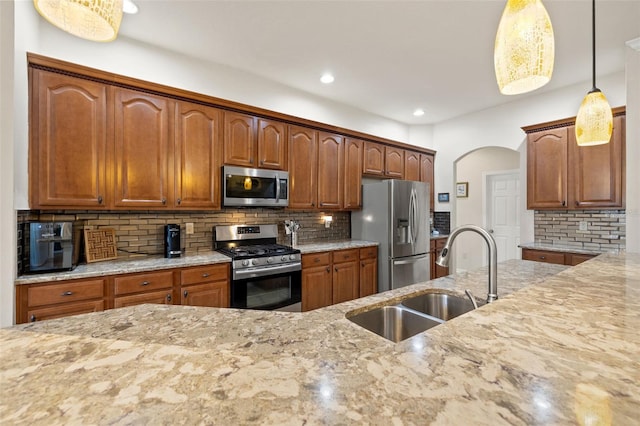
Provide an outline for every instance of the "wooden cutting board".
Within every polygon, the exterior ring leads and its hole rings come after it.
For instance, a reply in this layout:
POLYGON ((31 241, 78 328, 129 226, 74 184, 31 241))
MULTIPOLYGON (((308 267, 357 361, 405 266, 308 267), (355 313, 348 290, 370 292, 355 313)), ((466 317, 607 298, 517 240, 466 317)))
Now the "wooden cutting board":
POLYGON ((89 230, 85 229, 84 233, 86 257, 87 263, 116 259, 117 255, 115 232, 115 229, 111 228, 99 228, 101 229, 89 230))

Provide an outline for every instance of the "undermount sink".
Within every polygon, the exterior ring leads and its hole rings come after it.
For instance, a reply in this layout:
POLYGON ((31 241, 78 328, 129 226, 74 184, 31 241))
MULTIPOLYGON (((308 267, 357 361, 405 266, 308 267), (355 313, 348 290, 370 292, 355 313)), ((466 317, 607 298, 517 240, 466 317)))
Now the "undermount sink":
POLYGON ((438 321, 434 318, 429 318, 397 305, 385 306, 361 313, 348 318, 348 319, 366 329, 396 343, 406 339, 414 335, 440 324, 443 321, 438 321))
POLYGON ((384 306, 347 317, 352 322, 380 336, 397 343, 474 309, 472 302, 465 298, 437 292, 424 294, 409 298, 396 305, 384 306))
POLYGON ((427 293, 410 298, 402 301, 402 305, 416 311, 447 321, 475 309, 473 305, 469 299, 444 293, 427 293))

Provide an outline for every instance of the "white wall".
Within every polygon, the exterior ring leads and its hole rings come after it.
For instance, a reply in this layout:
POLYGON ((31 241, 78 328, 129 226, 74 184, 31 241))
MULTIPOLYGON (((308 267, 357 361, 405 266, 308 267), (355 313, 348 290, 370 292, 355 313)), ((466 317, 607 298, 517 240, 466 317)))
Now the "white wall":
MULTIPOLYGON (((468 198, 456 198, 456 221, 451 226, 459 226, 465 224, 473 224, 484 226, 483 195, 484 173, 506 170, 515 170, 520 168, 520 155, 518 151, 510 149, 495 147, 486 147, 473 151, 457 161, 455 174, 457 182, 469 182, 468 198)), ((454 267, 456 271, 471 270, 487 264, 486 253, 486 246, 484 241, 478 234, 466 232, 457 237, 453 248, 455 257, 454 267)), ((451 194, 455 199, 455 194, 451 194)))
POLYGON ((13 2, 0 1, 0 145, 2 152, 0 156, 0 208, 0 227, 3 231, 2 246, 4 247, 0 255, 0 327, 12 325, 14 316, 14 289, 13 282, 16 272, 16 214, 14 208, 14 155, 13 125, 14 107, 13 77, 14 59, 14 35, 13 20, 14 6, 13 2))
POLYGON ((640 184, 640 169, 638 165, 640 158, 640 37, 629 42, 626 50, 627 102, 627 109, 626 122, 627 126, 626 139, 626 186, 627 190, 626 211, 626 233, 627 237, 626 246, 628 252, 640 253, 640 184))

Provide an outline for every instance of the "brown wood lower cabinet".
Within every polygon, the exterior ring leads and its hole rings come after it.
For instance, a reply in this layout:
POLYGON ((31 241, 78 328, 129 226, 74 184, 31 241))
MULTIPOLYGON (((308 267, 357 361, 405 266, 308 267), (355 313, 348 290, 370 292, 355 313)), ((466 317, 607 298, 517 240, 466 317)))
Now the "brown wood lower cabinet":
POLYGON ((302 311, 307 311, 377 293, 377 247, 368 247, 357 249, 350 249, 308 254, 302 255, 302 311))
POLYGON ((229 307, 229 263, 211 265, 188 268, 180 268, 151 272, 106 276, 98 278, 60 281, 16 286, 16 323, 23 323, 130 306, 147 303, 158 304, 176 304, 218 307, 229 307))
POLYGON ((209 265, 211 266, 195 267, 181 271, 181 279, 180 302, 183 305, 213 307, 217 307, 224 308, 229 307, 229 268, 224 265, 209 265))
POLYGON ((522 259, 541 262, 564 265, 574 266, 579 264, 596 256, 596 255, 581 254, 566 252, 551 251, 532 249, 522 249, 522 259))
POLYGON ((440 266, 435 263, 446 243, 446 238, 440 238, 438 239, 432 239, 430 242, 431 251, 430 249, 431 261, 431 279, 435 279, 449 275, 449 268, 440 266))

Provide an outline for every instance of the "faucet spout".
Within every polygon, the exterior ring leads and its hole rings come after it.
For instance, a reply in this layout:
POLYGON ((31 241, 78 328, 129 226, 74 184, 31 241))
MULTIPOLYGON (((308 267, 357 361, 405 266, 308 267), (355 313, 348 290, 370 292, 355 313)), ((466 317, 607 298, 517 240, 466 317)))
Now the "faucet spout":
POLYGON ((488 248, 488 286, 487 303, 490 303, 498 299, 497 288, 497 249, 495 241, 492 235, 484 229, 475 225, 462 225, 451 232, 436 262, 440 266, 446 267, 449 265, 450 249, 456 237, 461 233, 467 231, 471 231, 481 235, 487 244, 488 248))

